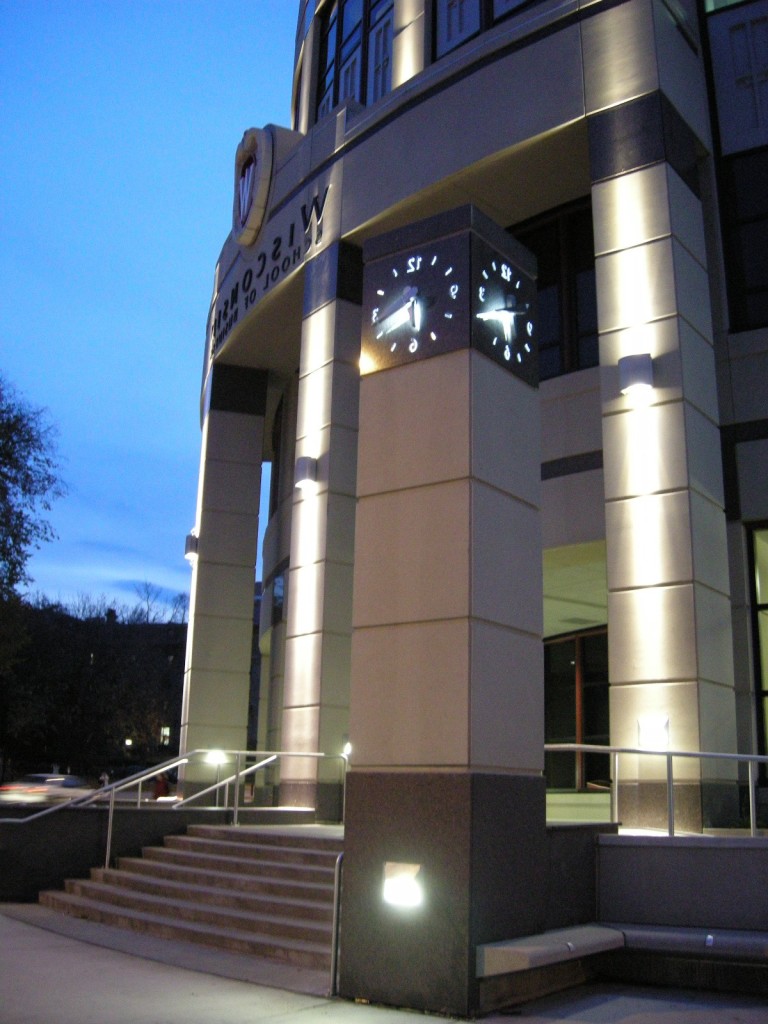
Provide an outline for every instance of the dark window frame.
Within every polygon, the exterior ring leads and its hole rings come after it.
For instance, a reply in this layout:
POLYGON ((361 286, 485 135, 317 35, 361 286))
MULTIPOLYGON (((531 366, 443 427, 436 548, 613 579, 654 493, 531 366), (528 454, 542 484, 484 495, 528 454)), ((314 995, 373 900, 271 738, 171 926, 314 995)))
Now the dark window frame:
MULTIPOLYGON (((608 634, 607 625, 545 638, 545 667, 548 663, 547 650, 560 645, 573 645, 573 728, 564 735, 553 736, 551 730, 553 707, 557 695, 553 694, 545 670, 545 742, 600 743, 610 744, 608 709, 609 690, 608 665, 608 634), (585 644, 598 637, 605 637, 605 678, 598 681, 588 679, 585 644), (596 692, 598 687, 605 689, 605 707, 596 709, 593 701, 590 710, 588 698, 590 689, 596 692), (595 733, 596 720, 604 712, 606 729, 595 733)), ((545 757, 545 773, 548 788, 584 791, 610 784, 611 754, 546 752, 545 757), (553 779, 568 780, 570 785, 553 783, 553 779)))
POLYGON ((591 199, 584 197, 509 228, 509 233, 535 254, 539 264, 539 376, 542 381, 599 365, 599 345, 593 225, 591 199), (549 330, 546 321, 548 304, 556 321, 549 330), (580 285, 587 293, 580 296, 580 285))
POLYGON ((465 43, 476 38, 484 32, 507 19, 540 2, 540 0, 519 0, 508 10, 498 10, 497 4, 501 4, 502 0, 467 0, 479 14, 477 29, 469 34, 460 37, 450 45, 440 46, 438 31, 440 13, 447 8, 449 4, 460 3, 462 0, 431 0, 431 16, 429 22, 431 37, 430 49, 432 60, 436 61, 457 49, 465 43))
POLYGON ((316 79, 315 120, 319 121, 345 101, 352 100, 364 106, 379 99, 390 92, 392 87, 391 69, 392 55, 391 50, 394 33, 394 0, 332 0, 319 13, 319 40, 318 69, 316 79), (391 23, 388 86, 378 95, 369 100, 370 80, 370 57, 377 31, 388 18, 391 23), (344 71, 355 75, 356 88, 344 94, 344 71), (345 15, 360 6, 360 18, 351 25, 345 23, 345 15), (359 64, 355 72, 350 62, 356 58, 359 64))
MULTIPOLYGON (((761 645, 760 638, 760 612, 768 612, 768 601, 759 602, 757 588, 757 561, 755 549, 756 534, 768 531, 768 521, 752 523, 747 526, 749 539, 748 550, 750 614, 752 634, 753 689, 754 693, 757 742, 757 754, 768 755, 768 714, 765 709, 765 703, 768 699, 768 679, 763 678, 761 645)), ((759 773, 760 780, 764 784, 768 783, 768 767, 761 763, 759 773)))

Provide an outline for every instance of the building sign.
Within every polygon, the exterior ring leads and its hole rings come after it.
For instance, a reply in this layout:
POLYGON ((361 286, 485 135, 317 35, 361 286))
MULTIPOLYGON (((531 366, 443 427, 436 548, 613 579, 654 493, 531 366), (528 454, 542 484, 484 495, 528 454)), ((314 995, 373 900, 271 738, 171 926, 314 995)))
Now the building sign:
POLYGON ((233 210, 233 236, 239 245, 250 246, 258 237, 264 218, 272 175, 273 161, 273 141, 269 128, 246 130, 236 153, 233 210))
MULTIPOLYGON (((233 268, 220 285, 211 313, 208 328, 209 351, 211 358, 215 356, 233 330, 258 303, 260 299, 300 265, 321 243, 323 231, 323 217, 330 187, 326 183, 308 200, 290 211, 282 224, 276 226, 274 234, 268 234, 257 251, 251 252, 237 260, 233 268)), ((242 189, 248 189, 252 185, 244 184, 242 189)))

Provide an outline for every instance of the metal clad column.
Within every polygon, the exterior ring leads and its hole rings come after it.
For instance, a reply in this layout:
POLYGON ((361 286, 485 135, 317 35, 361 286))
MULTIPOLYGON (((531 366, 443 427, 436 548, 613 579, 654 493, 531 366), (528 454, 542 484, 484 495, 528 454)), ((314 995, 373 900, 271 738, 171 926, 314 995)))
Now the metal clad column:
MULTIPOLYGON (((699 77, 702 98, 706 92, 692 25, 675 26, 668 12, 642 3, 608 11, 583 27, 598 295, 605 482, 612 743, 635 748, 734 751, 736 740, 728 566, 712 324, 697 163, 709 130, 689 83, 699 77), (619 368, 636 356, 651 358, 653 388, 642 397, 621 394, 619 368)), ((738 804, 733 771, 727 764, 675 763, 677 826, 696 830, 713 821, 725 823, 738 804)), ((625 824, 666 827, 666 779, 663 759, 623 759, 619 814, 625 824)))
MULTIPOLYGON (((361 259, 358 249, 337 241, 306 265, 295 460, 317 478, 302 489, 296 488, 292 517, 290 566, 287 585, 287 620, 281 749, 340 755, 343 737, 348 731, 350 646, 351 642, 359 379, 361 259)), ((333 817, 341 812, 340 761, 320 765, 312 759, 286 759, 281 768, 280 801, 283 805, 316 807, 321 817, 333 817)))
POLYGON ((182 714, 181 751, 203 748, 243 749, 246 743, 254 606, 254 587, 267 372, 214 363, 211 371, 210 392, 204 421, 196 523, 197 553, 193 566, 182 714))

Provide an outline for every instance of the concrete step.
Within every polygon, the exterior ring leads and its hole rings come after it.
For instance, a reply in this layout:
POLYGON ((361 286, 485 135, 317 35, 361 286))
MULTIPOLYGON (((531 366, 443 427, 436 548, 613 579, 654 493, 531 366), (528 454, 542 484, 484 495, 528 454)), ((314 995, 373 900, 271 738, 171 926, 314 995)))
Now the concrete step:
POLYGON ((208 854, 246 860, 302 867, 306 865, 326 868, 332 871, 338 854, 334 849, 316 849, 308 847, 281 846, 233 838, 221 838, 184 835, 170 835, 165 837, 164 844, 167 848, 185 850, 199 854, 208 854))
POLYGON ((175 862, 140 858, 119 858, 118 868, 133 874, 147 875, 181 883, 188 887, 201 886, 215 887, 245 893, 260 893, 268 897, 302 900, 332 901, 333 887, 331 880, 321 883, 269 878, 250 873, 240 873, 231 870, 216 871, 204 866, 179 864, 175 862))
POLYGON ((316 942, 330 941, 330 922, 300 919, 271 914, 262 909, 239 909, 235 907, 208 903, 199 900, 197 891, 191 891, 183 897, 179 896, 171 897, 143 893, 120 886, 115 886, 87 880, 68 880, 65 889, 68 894, 114 906, 128 908, 143 913, 175 918, 179 920, 206 924, 230 930, 239 930, 277 937, 295 939, 307 938, 316 942))
POLYGON ((188 834, 166 836, 163 846, 145 848, 142 857, 120 858, 116 868, 93 868, 90 879, 68 880, 64 892, 40 893, 42 905, 66 914, 158 936, 199 943, 320 970, 330 969, 335 863, 343 844, 340 837, 257 829, 255 827, 193 826, 188 834))
POLYGON ((91 871, 91 882, 159 898, 185 900, 192 898, 197 902, 222 907, 229 907, 256 914, 263 913, 282 918, 297 918, 304 921, 313 921, 330 925, 333 917, 331 893, 325 890, 321 895, 326 898, 302 899, 259 892, 245 892, 237 887, 210 886, 202 882, 191 888, 188 882, 163 878, 147 873, 132 872, 122 867, 118 870, 98 868, 91 871))
POLYGON ((72 916, 149 934, 168 939, 193 942, 274 960, 300 967, 323 970, 330 969, 330 946, 328 942, 316 942, 303 939, 278 938, 274 935, 238 930, 195 921, 180 920, 175 914, 167 915, 141 912, 129 907, 120 907, 89 898, 80 897, 72 893, 48 891, 40 894, 41 905, 72 916))
POLYGON ((219 825, 193 824, 188 827, 186 834, 194 837, 233 840, 237 842, 253 842, 263 845, 282 847, 307 848, 317 851, 322 850, 332 850, 336 855, 343 850, 343 834, 340 826, 336 829, 331 829, 338 835, 328 834, 329 829, 305 827, 278 829, 274 827, 264 828, 245 825, 219 825))
POLYGON ((314 882, 320 884, 333 884, 334 866, 319 866, 308 864, 284 864, 278 861, 268 861, 229 856, 194 850, 182 844, 168 842, 167 839, 176 839, 181 837, 167 837, 165 847, 146 847, 141 854, 148 860, 168 862, 218 871, 228 871, 239 874, 249 874, 255 877, 279 879, 294 881, 314 882))

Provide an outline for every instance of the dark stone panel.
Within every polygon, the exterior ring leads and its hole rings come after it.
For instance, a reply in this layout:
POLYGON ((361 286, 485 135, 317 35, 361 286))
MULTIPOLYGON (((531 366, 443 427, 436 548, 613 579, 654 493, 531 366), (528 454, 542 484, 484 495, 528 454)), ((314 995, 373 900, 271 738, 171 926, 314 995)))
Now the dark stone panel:
POLYGON ((304 319, 318 309, 337 298, 359 305, 362 301, 362 282, 363 272, 361 250, 349 243, 338 240, 305 264, 303 315, 304 319))
POLYGON ((347 778, 339 992, 342 997, 439 1012, 468 1013, 471 780, 468 774, 352 773, 347 778), (426 898, 421 907, 397 908, 383 903, 382 895, 385 862, 419 864, 426 898))
POLYGON ((699 144, 693 132, 667 98, 661 92, 654 92, 629 102, 592 115, 588 119, 588 128, 591 172, 594 183, 667 160, 695 195, 700 196, 698 174, 698 156, 699 144))
POLYGON ((541 480, 547 480, 595 470, 603 469, 603 453, 601 449, 593 451, 551 460, 542 464, 541 469, 541 480))
MULTIPOLYGON (((618 788, 618 818, 621 824, 629 827, 654 829, 666 831, 668 825, 668 810, 667 787, 665 782, 623 783, 620 780, 618 788)), ((681 783, 674 786, 675 808, 675 828, 680 831, 701 832, 703 823, 702 815, 701 786, 695 783, 681 783)))
POLYGON ((538 777, 474 774, 472 778, 472 848, 471 941, 473 945, 513 938, 542 931, 546 926, 547 859, 545 779, 538 777))
POLYGON ((264 417, 266 408, 268 376, 267 371, 221 363, 217 363, 213 366, 210 403, 210 410, 231 412, 264 417))
MULTIPOLYGON (((36 902, 40 890, 62 888, 65 879, 87 877, 91 868, 104 866, 108 825, 108 807, 87 807, 83 808, 64 808, 37 820, 0 823, 0 902, 36 902)), ((145 808, 121 808, 115 812, 111 847, 112 857, 139 855, 143 846, 161 845, 164 835, 183 833, 192 823, 225 824, 232 819, 228 811, 197 811, 145 808)))
POLYGON ((597 917, 597 839, 600 834, 616 834, 619 826, 611 824, 575 824, 548 827, 546 851, 547 869, 547 885, 541 901, 545 904, 545 922, 542 931, 570 927, 595 921, 597 917))
POLYGON ((713 837, 648 837, 618 836, 601 839, 598 850, 599 920, 606 922, 631 922, 637 925, 740 930, 764 930, 768 921, 768 841, 762 839, 713 837))
POLYGON ((544 781, 540 778, 462 773, 364 773, 352 771, 347 780, 340 986, 340 995, 430 1012, 469 1015, 478 1010, 480 994, 475 972, 476 944, 536 932, 546 922, 546 888, 547 872, 544 781), (390 861, 419 865, 425 896, 422 906, 407 909, 388 906, 382 900, 384 864, 390 861))

